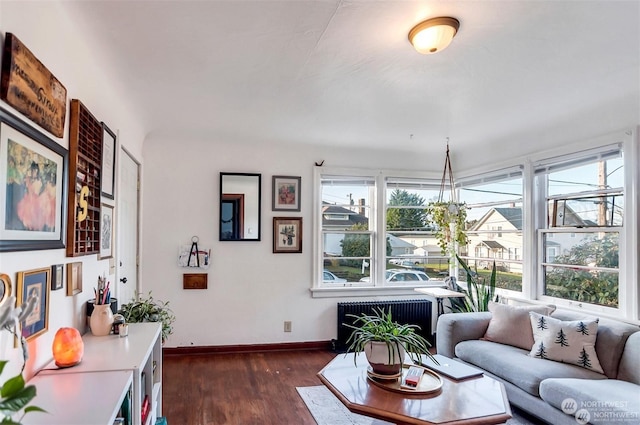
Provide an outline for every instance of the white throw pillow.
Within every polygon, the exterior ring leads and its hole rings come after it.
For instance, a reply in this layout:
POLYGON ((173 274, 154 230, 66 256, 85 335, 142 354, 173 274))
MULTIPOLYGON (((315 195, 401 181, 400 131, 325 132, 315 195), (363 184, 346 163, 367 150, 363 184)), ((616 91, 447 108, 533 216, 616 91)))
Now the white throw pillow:
POLYGON ((568 363, 589 369, 600 373, 604 373, 596 354, 595 348, 598 326, 598 319, 590 319, 570 321, 564 321, 530 311, 530 319, 533 332, 534 344, 529 355, 534 357, 568 363))
POLYGON ((524 349, 530 350, 534 342, 529 312, 533 311, 542 314, 549 315, 555 310, 555 306, 551 305, 528 305, 518 306, 489 302, 488 308, 492 315, 483 339, 524 349))

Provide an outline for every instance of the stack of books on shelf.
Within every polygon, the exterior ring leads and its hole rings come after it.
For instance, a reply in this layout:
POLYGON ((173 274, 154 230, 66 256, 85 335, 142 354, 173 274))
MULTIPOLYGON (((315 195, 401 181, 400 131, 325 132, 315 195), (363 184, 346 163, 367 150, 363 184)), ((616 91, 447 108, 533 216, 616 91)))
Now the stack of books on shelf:
POLYGON ((151 409, 151 408, 148 395, 146 395, 142 403, 141 408, 141 424, 145 424, 151 409))

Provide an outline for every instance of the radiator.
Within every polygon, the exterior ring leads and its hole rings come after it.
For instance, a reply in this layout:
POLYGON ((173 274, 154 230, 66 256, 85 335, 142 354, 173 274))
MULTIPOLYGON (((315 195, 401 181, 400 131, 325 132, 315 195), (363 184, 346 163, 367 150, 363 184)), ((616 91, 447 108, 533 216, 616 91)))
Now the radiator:
POLYGON ((412 324, 421 327, 415 332, 430 340, 431 340, 432 303, 428 300, 396 300, 392 301, 347 302, 337 304, 337 339, 333 341, 334 350, 341 352, 347 351, 347 342, 353 330, 344 325, 344 323, 353 324, 357 318, 346 316, 350 314, 359 316, 363 313, 368 314, 373 314, 373 309, 383 308, 385 312, 391 310, 393 320, 401 324, 412 324))

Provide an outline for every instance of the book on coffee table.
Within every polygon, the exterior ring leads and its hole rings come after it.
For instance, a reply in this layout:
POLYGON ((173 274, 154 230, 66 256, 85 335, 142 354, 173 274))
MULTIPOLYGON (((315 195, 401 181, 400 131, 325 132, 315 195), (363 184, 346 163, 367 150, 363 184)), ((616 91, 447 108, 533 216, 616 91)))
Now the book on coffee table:
POLYGON ((461 380, 484 375, 482 370, 438 354, 434 355, 439 364, 434 363, 430 358, 423 354, 421 360, 420 364, 425 367, 430 369, 456 380, 461 380))

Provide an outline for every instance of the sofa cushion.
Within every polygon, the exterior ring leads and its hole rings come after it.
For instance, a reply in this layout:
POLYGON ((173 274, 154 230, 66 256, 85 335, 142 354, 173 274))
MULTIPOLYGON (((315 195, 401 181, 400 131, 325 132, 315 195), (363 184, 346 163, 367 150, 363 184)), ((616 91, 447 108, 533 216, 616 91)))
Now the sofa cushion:
POLYGON ((471 340, 458 343, 455 348, 455 353, 457 357, 509 382, 532 395, 539 396, 539 383, 546 378, 556 377, 594 379, 607 379, 604 375, 573 365, 544 360, 528 356, 529 351, 507 345, 481 340, 471 340))
POLYGON ((640 368, 638 364, 640 357, 640 332, 634 332, 627 340, 623 354, 620 363, 617 379, 628 381, 640 385, 640 368))
POLYGON ((551 378, 540 382, 540 395, 542 399, 551 405, 579 419, 581 424, 588 422, 594 425, 618 423, 639 423, 640 417, 640 386, 629 382, 611 379, 601 380, 577 379, 563 379, 551 378))
POLYGON ((564 321, 530 311, 530 318, 535 342, 529 356, 577 365, 600 373, 604 373, 597 356, 595 349, 595 345, 598 327, 598 319, 590 319, 571 321, 564 321))
POLYGON ((549 315, 555 310, 555 306, 536 305, 522 306, 515 306, 493 302, 489 302, 488 308, 492 315, 489 325, 483 339, 517 347, 524 349, 531 350, 534 343, 533 333, 529 316, 529 312, 533 311, 545 315, 549 315))
MULTIPOLYGON (((612 319, 600 318, 598 325, 598 332, 595 347, 596 352, 601 365, 607 377, 615 379, 617 378, 620 360, 628 337, 639 330, 638 326, 625 323, 612 319)), ((551 316, 561 320, 575 320, 585 318, 585 314, 566 310, 556 310, 551 316)))

